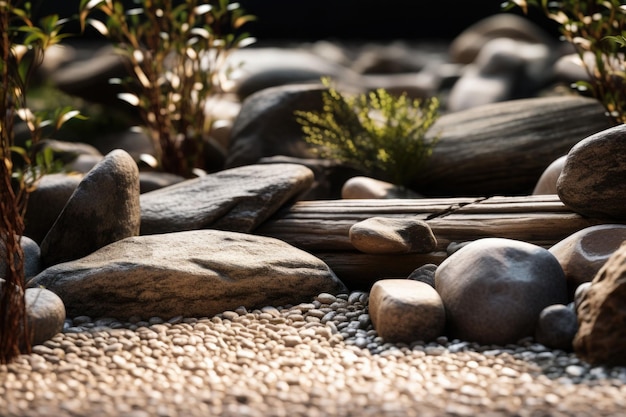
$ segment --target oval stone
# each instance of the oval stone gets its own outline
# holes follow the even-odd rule
[[[444,260],[435,272],[435,287],[441,296],[446,310],[448,325],[453,337],[485,344],[503,344],[514,343],[523,338],[533,335],[538,317],[542,310],[549,305],[567,303],[567,288],[563,271],[557,260],[547,249],[526,242],[501,238],[485,238],[471,242]]]

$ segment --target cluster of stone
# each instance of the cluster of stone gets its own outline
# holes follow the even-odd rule
[[[329,59],[329,46],[294,50],[263,48],[237,51],[233,58],[244,60],[246,72],[236,81],[234,92],[213,108],[217,120],[227,119],[211,132],[224,154],[214,172],[191,180],[142,170],[137,162],[150,146],[129,147],[129,133],[64,150],[76,156],[67,167],[83,173],[78,175],[55,174],[44,177],[33,194],[26,217],[27,286],[54,293],[50,308],[72,316],[113,317],[146,317],[208,316],[243,305],[248,308],[305,302],[321,292],[336,294],[348,289],[325,263],[308,253],[272,238],[253,235],[256,228],[289,202],[299,199],[348,197],[386,198],[402,196],[401,191],[379,180],[365,183],[357,170],[314,158],[293,115],[295,110],[320,110],[323,86],[317,82],[322,75],[337,78],[340,87],[362,92],[377,87],[409,92],[413,98],[447,94],[444,112],[431,131],[440,138],[423,175],[410,187],[420,192],[408,197],[447,195],[482,195],[530,193],[534,190],[557,193],[566,206],[578,214],[606,219],[604,226],[582,230],[549,249],[524,242],[494,238],[465,242],[439,266],[416,265],[416,272],[405,280],[380,280],[372,289],[369,301],[374,326],[382,338],[399,342],[430,341],[445,335],[478,343],[509,344],[531,336],[553,348],[576,349],[590,361],[617,361],[610,352],[623,352],[624,338],[605,323],[606,310],[617,305],[604,299],[619,296],[620,267],[602,267],[613,254],[619,263],[624,238],[626,167],[621,156],[626,129],[612,126],[597,100],[568,94],[536,97],[549,82],[569,80],[561,59],[571,55],[525,22],[509,15],[486,21],[458,37],[445,56],[437,53],[401,62],[414,73],[380,75],[384,66],[359,61],[360,70],[344,65],[351,59]],[[437,238],[420,220],[377,217],[353,225],[349,238],[356,250],[374,254],[429,252]],[[51,79],[61,87],[76,86],[80,62],[59,69]],[[614,347],[596,358],[591,338]],[[60,152],[68,145],[50,140],[46,145]],[[111,64],[116,69],[120,58],[105,55]],[[47,327],[61,331],[63,322],[58,320]],[[543,175],[558,160],[557,173]],[[382,49],[377,64],[389,58]]]

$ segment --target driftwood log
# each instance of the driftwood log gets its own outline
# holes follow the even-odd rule
[[[441,135],[420,177],[409,187],[428,197],[455,196],[527,195],[531,193],[538,179],[549,164],[569,151],[580,140],[612,126],[600,103],[595,99],[577,96],[556,96],[514,100],[479,106],[465,110],[446,114],[440,117],[428,132],[428,136]]]
[[[358,199],[300,201],[281,210],[257,229],[254,233],[277,238],[317,256],[325,262],[350,289],[368,290],[375,281],[385,278],[400,277],[406,278],[413,270],[427,263],[439,264],[447,255],[446,249],[451,242],[460,243],[486,237],[500,237],[525,241],[547,248],[577,231],[590,226],[608,222],[603,220],[584,217],[567,209],[556,195],[476,198],[406,199],[384,200]],[[397,217],[414,216],[428,223],[437,239],[437,250],[426,254],[374,255],[359,252],[350,244],[349,229],[353,224],[374,216]]]

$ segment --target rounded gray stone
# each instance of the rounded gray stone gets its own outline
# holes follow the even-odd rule
[[[567,288],[563,271],[557,260],[547,249],[526,242],[501,238],[485,238],[471,242],[444,260],[435,272],[435,287],[442,299],[446,309],[449,328],[453,337],[485,344],[502,344],[514,343],[523,338],[533,335],[539,314],[547,305],[567,303]]]
[[[26,313],[28,325],[28,329],[31,333],[31,344],[36,345],[41,344],[48,340],[58,333],[62,331],[66,316],[66,312],[64,304],[61,298],[53,292],[44,288],[26,288],[25,293]]]
[[[573,308],[567,305],[560,304],[556,304],[544,308],[540,314],[535,333],[535,340],[549,348],[570,351],[573,349],[572,342],[578,329],[578,322],[576,314]]]

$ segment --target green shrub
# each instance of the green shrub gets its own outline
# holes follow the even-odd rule
[[[344,95],[332,87],[328,77],[321,80],[329,89],[323,93],[323,112],[295,112],[297,122],[301,125],[306,141],[320,157],[335,160],[357,169],[364,170],[370,175],[379,176],[397,185],[407,186],[419,175],[439,138],[426,139],[426,134],[438,118],[439,102],[437,98],[431,98],[426,100],[410,99],[405,94],[393,96],[382,88],[369,93],[352,96]]]
[[[131,64],[129,79],[119,80],[128,90],[119,97],[140,109],[143,123],[153,141],[158,167],[164,171],[190,177],[194,176],[194,170],[202,167],[202,155],[207,134],[213,121],[207,117],[206,106],[208,98],[222,92],[223,83],[228,80],[229,70],[227,59],[232,51],[253,41],[241,28],[255,17],[245,14],[238,4],[223,0],[204,1],[186,0],[177,3],[170,0],[135,0],[137,7],[126,11],[121,0],[80,0],[80,19],[83,26],[89,24],[114,42],[118,50]],[[104,21],[90,18],[92,11],[100,11],[104,16]]]
[[[30,110],[26,102],[27,92],[33,73],[41,63],[47,48],[58,43],[67,35],[61,33],[63,22],[53,15],[43,18],[37,26],[30,20],[30,2],[2,0],[0,4],[0,250],[4,267],[0,274],[5,279],[0,298],[0,363],[7,363],[23,351],[30,351],[30,336],[26,328],[25,315],[23,252],[19,242],[24,230],[24,216],[29,195],[39,178],[55,167],[51,150],[36,154],[34,145],[43,137],[43,130],[47,125],[59,130],[66,121],[78,116],[78,112],[68,107],[60,108],[52,112]],[[29,146],[25,149],[14,144],[14,125],[21,118],[30,132]]]
[[[559,1],[537,0],[509,0],[504,3],[504,9],[509,10],[518,6],[527,14],[529,6],[539,8],[552,20],[558,23],[563,38],[574,46],[590,81],[582,80],[575,83],[575,87],[582,92],[588,92],[601,102],[610,117],[618,124],[626,122],[626,73],[623,47],[626,42],[624,27],[626,23],[626,8],[620,0],[563,0]]]

